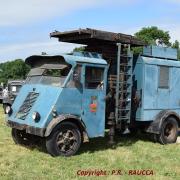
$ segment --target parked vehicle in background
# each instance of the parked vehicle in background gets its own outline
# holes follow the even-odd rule
[[[0,85],[0,103],[2,103],[3,99],[3,86]]]
[[[9,80],[7,84],[6,90],[5,88],[3,91],[5,93],[2,93],[3,99],[2,97],[4,111],[6,114],[5,110],[7,106],[11,107],[13,103],[21,88],[24,83],[24,80]]]

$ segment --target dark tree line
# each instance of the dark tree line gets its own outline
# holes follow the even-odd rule
[[[30,69],[31,68],[27,65],[26,65],[24,61],[20,59],[17,59],[17,60],[5,62],[6,63],[1,63],[0,66],[0,82],[6,84],[8,80],[23,79],[25,79],[26,76]]]

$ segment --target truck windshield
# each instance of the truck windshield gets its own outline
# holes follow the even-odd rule
[[[30,73],[29,73],[27,78],[26,80],[26,84],[37,84],[50,85],[60,87],[62,86],[67,76],[68,75],[71,68],[71,67],[67,65],[63,65],[60,69],[49,69],[42,67],[44,68],[35,68],[31,69]]]

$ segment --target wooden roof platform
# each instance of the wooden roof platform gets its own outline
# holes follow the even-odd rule
[[[57,31],[50,33],[50,37],[59,38],[57,39],[61,42],[66,42],[80,44],[86,45],[97,44],[103,44],[115,46],[117,43],[127,44],[131,44],[131,46],[141,46],[146,45],[144,42],[138,39],[133,36],[120,33],[116,33],[105,31],[98,30],[87,28],[85,29],[81,29],[70,31],[61,32]]]

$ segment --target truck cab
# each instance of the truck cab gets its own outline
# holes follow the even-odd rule
[[[38,56],[32,56],[26,59],[26,63],[30,65],[31,69],[23,86],[20,91],[11,108],[7,108],[9,126],[12,127],[12,136],[16,143],[27,143],[32,135],[44,137],[46,138],[46,144],[48,152],[53,155],[64,155],[66,156],[74,154],[78,150],[81,143],[89,138],[104,136],[105,122],[105,100],[107,85],[107,75],[108,67],[107,63],[100,55],[91,53],[77,53],[72,55]]]

